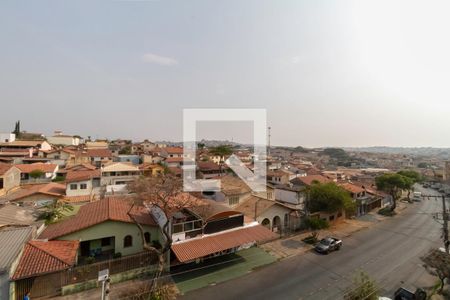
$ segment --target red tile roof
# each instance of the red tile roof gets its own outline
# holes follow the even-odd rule
[[[344,183],[339,185],[346,190],[351,193],[357,194],[361,193],[365,191],[363,188],[350,183]]]
[[[163,151],[164,149],[167,153],[172,154],[183,154],[183,148],[181,147],[165,147],[167,148],[162,148]]]
[[[14,165],[23,173],[29,173],[35,170],[40,170],[44,172],[45,173],[53,173],[58,166],[55,164],[37,163],[33,163],[31,164],[20,164]]]
[[[14,166],[10,164],[8,164],[0,163],[0,176],[4,174]]]
[[[108,149],[87,149],[85,155],[91,157],[105,157],[107,158],[112,157],[112,152]]]
[[[292,180],[298,180],[304,184],[308,186],[312,184],[315,180],[316,181],[320,183],[326,183],[331,182],[331,180],[321,175],[307,175],[309,176],[299,177],[298,177]]]
[[[29,241],[25,246],[24,251],[12,279],[15,280],[32,277],[39,275],[56,272],[67,269],[75,265],[79,245],[79,241],[36,241]]]
[[[66,175],[65,181],[68,183],[86,180],[91,180],[89,179],[100,177],[101,173],[102,172],[98,169],[96,170],[89,170],[71,171],[69,170]]]
[[[188,262],[211,254],[247,244],[268,241],[277,238],[278,235],[260,225],[254,225],[256,226],[247,227],[226,231],[225,232],[185,241],[173,244],[171,248],[179,261],[182,262]]]
[[[98,201],[87,204],[81,207],[78,213],[74,216],[62,221],[50,225],[44,230],[40,236],[43,239],[53,239],[99,224],[108,220],[122,222],[133,223],[133,221],[127,213],[131,207],[131,203],[126,199],[122,198],[110,197]],[[138,207],[134,206],[131,213],[138,222],[145,225],[156,226],[156,223],[148,210],[144,207]]]
[[[183,162],[184,158],[182,157],[169,157],[164,160],[168,163],[177,162]]]
[[[27,185],[21,186],[19,190],[8,195],[7,198],[9,201],[13,201],[17,200],[36,194],[43,194],[51,196],[60,197],[65,196],[66,186],[63,184],[56,183],[50,182],[52,183]]]

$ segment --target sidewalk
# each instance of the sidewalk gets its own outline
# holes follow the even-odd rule
[[[305,243],[301,240],[311,235],[311,232],[306,232],[293,236],[280,239],[261,245],[260,247],[272,255],[279,259],[283,259],[289,257],[304,254],[304,253],[313,249],[313,246]],[[341,239],[349,236],[354,233],[369,227],[390,217],[378,215],[375,211],[357,219],[346,219],[334,224],[328,229],[319,231],[319,238],[322,238],[326,236],[334,236]],[[402,203],[398,203],[397,213],[402,213],[404,209],[408,206],[406,203]]]

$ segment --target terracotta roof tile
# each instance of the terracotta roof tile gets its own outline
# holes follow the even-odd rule
[[[75,265],[79,245],[79,241],[30,241],[25,246],[24,251],[12,279],[15,280],[37,276],[38,275],[50,273],[67,269]]]
[[[162,148],[163,151],[164,149],[167,153],[172,154],[183,154],[183,148],[181,147],[164,147],[166,148]]]
[[[95,170],[89,170],[71,171],[69,170],[66,175],[65,181],[68,183],[73,182],[87,180],[91,180],[89,179],[100,177],[101,173],[102,172],[99,169]]]
[[[309,186],[310,185],[315,181],[319,182],[320,183],[326,183],[331,182],[331,180],[321,175],[307,175],[309,176],[297,177],[291,180],[291,182],[297,182],[299,181],[305,185]]]
[[[30,164],[20,164],[14,165],[23,173],[29,173],[35,170],[40,170],[44,172],[45,173],[51,173],[55,171],[55,168],[56,170],[58,166],[56,164],[38,163],[34,163]]]
[[[8,194],[7,200],[12,201],[18,200],[35,194],[43,194],[58,197],[62,197],[65,193],[67,187],[63,184],[56,183],[50,182],[52,183],[41,184],[37,184],[21,186],[18,190],[12,193]]]
[[[260,225],[255,225],[248,227],[241,227],[243,228],[229,230],[224,232],[184,241],[173,244],[171,248],[179,261],[182,262],[188,262],[211,254],[247,244],[268,241],[278,237],[278,235]]]
[[[110,197],[98,201],[87,204],[81,207],[78,213],[74,216],[60,222],[49,225],[41,234],[39,238],[48,239],[54,239],[92,226],[109,220],[122,222],[133,223],[133,221],[127,213],[129,211],[131,204],[128,200],[123,198]],[[131,212],[134,217],[142,224],[153,226],[156,226],[156,223],[148,210],[143,207],[134,207]]]

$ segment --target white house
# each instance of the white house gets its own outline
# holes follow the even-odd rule
[[[0,143],[4,143],[13,142],[15,141],[15,134],[11,133],[0,133]]]
[[[78,146],[80,143],[80,138],[75,136],[69,135],[65,135],[60,131],[55,131],[53,136],[47,137],[47,141],[51,144],[55,145],[72,146]]]

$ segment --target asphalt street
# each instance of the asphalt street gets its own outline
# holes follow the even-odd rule
[[[413,203],[399,215],[382,221],[343,240],[343,247],[340,251],[324,255],[317,254],[313,252],[283,260],[239,278],[190,292],[179,298],[184,299],[241,299],[342,299],[346,289],[350,284],[355,273],[359,270],[363,270],[376,280],[383,296],[392,296],[396,289],[401,286],[409,288],[421,287],[430,283],[430,277],[423,267],[420,258],[430,249],[442,246],[441,237],[441,224],[433,218],[433,213],[441,212],[442,204],[441,199],[432,199]],[[440,194],[433,190],[421,190],[425,194]]]

